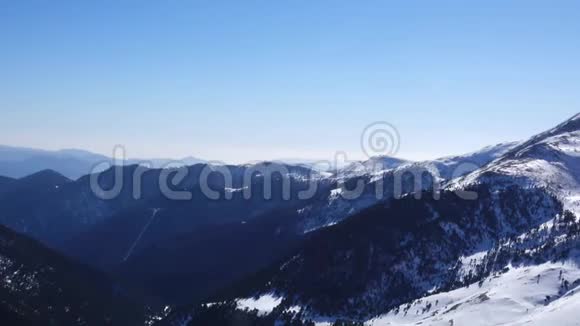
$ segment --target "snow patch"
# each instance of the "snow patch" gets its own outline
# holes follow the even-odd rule
[[[263,316],[268,314],[272,312],[276,307],[280,305],[283,299],[282,297],[278,297],[271,293],[262,295],[256,299],[257,298],[252,298],[238,299],[236,302],[239,309],[257,310],[259,316]]]
[[[503,274],[493,276],[482,282],[448,292],[428,296],[403,305],[382,316],[367,322],[366,326],[377,326],[390,325],[397,326],[422,324],[435,326],[464,325],[484,326],[499,325],[579,325],[580,315],[580,294],[580,268],[575,260],[562,263],[549,263],[512,269]],[[465,258],[467,260],[481,258],[482,252]],[[572,285],[569,289],[562,286],[567,280]]]

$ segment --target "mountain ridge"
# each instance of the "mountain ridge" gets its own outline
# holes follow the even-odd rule
[[[98,167],[102,163],[112,164],[116,163],[112,158],[107,156],[80,149],[74,149],[48,150],[0,145],[0,175],[15,178],[21,178],[49,168],[65,176],[70,179],[75,180],[92,172],[101,172],[103,168]],[[142,164],[148,164],[152,167],[162,167],[172,163],[173,166],[178,165],[193,165],[199,163],[204,163],[207,161],[191,156],[179,159],[168,159],[164,158],[148,159],[131,158],[124,160],[123,165]]]
[[[513,145],[484,166],[443,184],[439,200],[426,191],[418,200],[411,192],[399,198],[387,199],[333,225],[315,231],[309,235],[309,240],[282,263],[271,267],[268,273],[261,275],[253,289],[219,299],[226,306],[238,307],[239,311],[257,309],[259,315],[276,320],[318,321],[322,325],[328,325],[340,318],[377,325],[382,323],[371,323],[372,317],[386,313],[397,314],[405,307],[405,314],[423,298],[439,293],[447,293],[498,277],[511,271],[548,262],[566,263],[573,258],[572,251],[580,242],[580,225],[575,204],[578,192],[578,165],[580,114],[571,119],[522,143]],[[562,290],[552,287],[544,290],[552,296],[537,294],[530,306],[535,312],[550,301],[559,302],[553,293]],[[213,306],[206,306],[196,313],[196,307],[179,309],[172,315],[197,318],[211,312]],[[432,310],[441,314],[432,301],[415,313],[423,318]],[[463,200],[461,191],[470,191],[477,194],[477,200]],[[452,319],[435,319],[440,325],[454,323]],[[465,298],[458,298],[451,301],[459,307]],[[265,310],[260,304],[267,301],[273,303]],[[166,321],[171,325],[171,315]]]

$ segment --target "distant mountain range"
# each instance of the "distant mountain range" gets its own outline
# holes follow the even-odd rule
[[[75,180],[94,171],[99,172],[102,170],[93,170],[99,163],[113,163],[112,158],[87,151],[75,149],[69,149],[54,151],[16,147],[0,145],[0,176],[15,178],[19,178],[30,175],[43,170],[52,170],[57,172],[70,179]],[[158,168],[164,166],[169,163],[174,162],[185,165],[192,165],[205,162],[205,160],[192,157],[187,157],[180,159],[127,159],[124,163],[125,165],[140,164],[145,162],[150,163],[152,168]]]

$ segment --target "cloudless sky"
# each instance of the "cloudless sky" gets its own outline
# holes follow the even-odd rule
[[[411,159],[424,159],[472,151],[489,144],[522,139],[549,128],[580,111],[580,1],[426,1],[327,1],[305,0],[271,1],[184,1],[174,0],[46,1],[8,0],[0,2],[0,144],[45,148],[80,148],[110,155],[115,144],[124,144],[130,157],[181,157],[190,155],[233,162],[279,158],[328,158],[336,151],[347,151],[352,158],[363,158],[359,146],[361,131],[373,121],[388,121],[399,129],[401,142],[398,156]]]

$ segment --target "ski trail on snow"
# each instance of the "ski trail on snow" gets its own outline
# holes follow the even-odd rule
[[[126,255],[123,260],[123,262],[127,260],[131,255],[136,246],[153,221],[157,214],[160,210],[159,208],[155,208],[149,220],[145,225],[136,239],[128,251]]]

